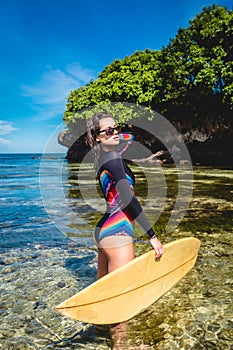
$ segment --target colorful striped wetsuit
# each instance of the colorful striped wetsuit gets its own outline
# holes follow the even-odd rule
[[[127,141],[126,145],[123,144],[124,148],[120,151],[101,152],[99,159],[99,170],[97,176],[106,200],[107,206],[106,212],[96,226],[95,237],[96,242],[99,243],[103,238],[111,236],[128,236],[132,237],[134,228],[133,221],[136,220],[147,234],[149,238],[153,236],[154,232],[145,215],[140,204],[134,194],[134,189],[135,181],[133,173],[122,158],[121,155],[127,148],[129,144],[133,142],[134,137],[130,134],[120,134],[120,140]]]

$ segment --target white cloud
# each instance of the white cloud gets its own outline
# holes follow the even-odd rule
[[[84,69],[78,64],[80,63],[71,63],[73,64],[69,64],[66,68],[67,73],[74,77],[75,78],[81,83],[86,83],[95,78],[93,71],[92,71],[88,69]]]
[[[7,121],[1,120],[0,121],[0,135],[5,135],[9,134],[14,131],[17,130],[19,129],[12,126],[13,123]],[[10,145],[12,142],[10,140],[0,137],[0,145]]]
[[[48,68],[46,72],[42,76],[39,82],[33,86],[31,85],[22,85],[23,96],[30,98],[31,106],[36,113],[38,119],[43,120],[50,119],[64,112],[67,97],[71,91],[85,84],[91,80],[95,78],[94,73],[87,69],[82,68],[78,63],[72,63],[66,67],[65,71],[58,69],[54,69]]]
[[[18,129],[13,127],[11,122],[5,121],[4,120],[0,120],[0,135],[5,135],[10,133],[15,130],[19,130]]]
[[[8,140],[0,137],[0,144],[6,144],[4,145],[8,144],[10,144],[12,143]]]

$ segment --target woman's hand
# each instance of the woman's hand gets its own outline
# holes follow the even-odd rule
[[[155,238],[151,238],[150,241],[151,244],[153,248],[156,252],[156,259],[158,259],[163,255],[164,251],[163,245],[162,244],[158,239],[156,236]]]

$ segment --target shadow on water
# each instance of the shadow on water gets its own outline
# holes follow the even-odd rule
[[[96,256],[96,254],[91,252],[84,257],[78,257],[67,258],[65,262],[65,268],[71,272],[74,275],[80,279],[85,278],[85,276],[88,281],[95,275],[96,275],[96,267],[92,266],[91,265],[91,264]]]
[[[65,337],[57,341],[52,342],[49,346],[46,346],[46,349],[89,349],[87,350],[96,349],[111,349],[112,345],[110,330],[109,326],[88,325],[84,325],[82,329],[74,334],[70,337]]]

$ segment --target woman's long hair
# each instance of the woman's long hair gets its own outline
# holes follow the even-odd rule
[[[100,120],[107,118],[111,118],[114,119],[112,115],[102,112],[103,113],[98,113],[96,114],[87,121],[87,142],[91,149],[92,148],[94,165],[96,172],[98,172],[98,167],[99,169],[98,163],[100,152],[100,145],[96,138],[99,133],[100,129]]]

